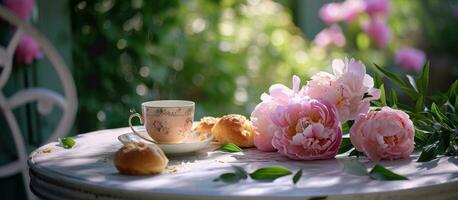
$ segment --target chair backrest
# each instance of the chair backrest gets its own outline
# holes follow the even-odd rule
[[[18,156],[18,160],[4,165],[0,166],[0,178],[16,174],[21,173],[25,184],[24,185],[29,199],[33,199],[34,195],[30,192],[29,183],[29,177],[27,163],[28,154],[22,133],[17,120],[13,112],[14,109],[32,102],[37,102],[37,109],[39,113],[43,115],[48,114],[53,106],[59,107],[62,111],[62,116],[59,123],[50,136],[45,142],[55,141],[59,137],[65,136],[69,131],[73,124],[76,112],[77,104],[77,98],[75,86],[72,76],[63,60],[59,54],[46,38],[40,34],[37,30],[17,17],[7,9],[0,5],[0,19],[10,24],[15,28],[15,32],[6,47],[0,46],[0,69],[2,69],[0,75],[0,109],[4,116],[11,132]],[[26,34],[34,39],[39,45],[42,50],[45,57],[48,58],[53,68],[59,77],[63,90],[63,95],[49,89],[43,88],[26,88],[6,97],[3,90],[11,75],[14,55],[22,34]]]

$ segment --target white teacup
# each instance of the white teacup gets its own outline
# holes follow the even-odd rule
[[[146,140],[151,140],[146,138],[137,132],[132,126],[131,120],[135,117],[139,118],[141,123],[144,124],[146,130],[151,138],[158,143],[180,143],[184,142],[191,132],[194,117],[195,103],[191,101],[177,100],[160,100],[156,101],[150,101],[142,103],[142,115],[138,113],[133,113],[129,118],[129,125],[133,132],[140,137]]]

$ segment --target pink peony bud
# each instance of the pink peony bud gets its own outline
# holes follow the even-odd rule
[[[365,11],[366,7],[366,5],[364,0],[346,0],[346,1],[342,3],[342,7],[341,10],[342,14],[342,18],[348,23],[352,22],[357,19],[358,16]]]
[[[380,16],[384,17],[388,15],[390,11],[390,1],[388,0],[365,0],[366,6],[366,11],[369,15],[373,17],[376,16]]]
[[[378,161],[382,159],[391,160],[404,158],[408,158],[414,148],[414,126],[408,115],[402,111],[389,108],[390,107],[384,107],[379,111],[372,111],[367,114],[362,114],[358,116],[350,130],[350,139],[355,148],[359,151],[364,152],[367,157],[373,161]]]
[[[15,53],[15,56],[18,62],[27,64],[31,64],[32,63],[34,59],[42,58],[44,56],[43,55],[38,44],[29,36],[25,35],[23,35],[19,42],[18,46]]]
[[[343,122],[354,119],[359,113],[367,113],[369,109],[371,100],[377,100],[380,96],[380,91],[374,88],[374,82],[371,76],[366,73],[365,65],[359,61],[345,58],[345,60],[335,59],[332,63],[334,74],[324,72],[320,72],[311,77],[306,86],[305,93],[312,98],[317,99],[325,99],[335,105],[338,111],[339,119]]]
[[[412,71],[421,71],[426,61],[426,57],[424,52],[420,50],[413,48],[403,48],[405,49],[398,50],[395,55],[395,63],[398,64],[404,68],[404,69]]]
[[[4,3],[7,8],[8,8],[20,18],[23,20],[24,20],[28,19],[30,15],[33,8],[34,2],[34,0],[4,0]]]
[[[346,41],[345,37],[342,32],[339,26],[337,25],[333,25],[328,28],[324,29],[315,36],[314,42],[320,47],[324,48],[328,46],[329,45],[333,44],[339,47],[343,47],[345,45]]]
[[[378,18],[373,18],[368,22],[364,22],[362,25],[362,29],[367,33],[370,38],[379,48],[383,48],[390,42],[391,38],[391,33],[389,28],[384,19]]]
[[[319,11],[319,15],[322,21],[323,21],[327,24],[333,24],[338,22],[343,19],[342,16],[342,7],[340,3],[330,3],[322,6]]]
[[[303,96],[303,90],[300,90],[300,80],[298,76],[293,76],[293,90],[281,84],[276,84],[272,85],[269,89],[269,94],[264,93],[261,97],[262,102],[256,106],[251,115],[251,119],[252,123],[255,128],[256,133],[254,137],[254,143],[257,149],[264,151],[276,151],[272,145],[272,138],[276,128],[273,124],[270,118],[270,114],[280,105],[286,105],[290,99],[299,97]]]
[[[272,121],[276,127],[274,136],[272,142],[274,147],[282,154],[292,159],[299,160],[317,160],[334,158],[338,151],[342,138],[342,132],[336,109],[332,104],[325,100],[320,100],[305,98],[299,99],[291,99],[288,105],[278,106],[275,112],[271,114]]]

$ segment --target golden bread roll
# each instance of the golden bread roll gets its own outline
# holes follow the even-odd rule
[[[203,117],[198,124],[194,129],[195,130],[202,133],[207,133],[211,132],[211,131],[213,127],[219,119],[220,118],[210,117]]]
[[[236,114],[229,114],[231,115],[226,115],[220,118],[220,120],[214,125],[212,129],[212,133],[215,138],[219,143],[223,144],[232,143],[240,147],[254,147],[253,141],[253,137],[255,133],[254,128],[249,120],[244,117],[244,116]]]
[[[164,153],[158,146],[154,144],[136,143],[129,143],[121,148],[117,151],[114,157],[114,162],[115,166],[121,174],[132,175],[149,175],[154,174],[161,173],[167,165],[168,160]]]

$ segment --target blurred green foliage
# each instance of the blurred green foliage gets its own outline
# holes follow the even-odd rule
[[[290,8],[297,10],[298,1],[244,0],[183,1],[175,0],[97,0],[93,1],[79,0],[71,0],[73,39],[74,74],[79,96],[79,110],[76,125],[79,132],[97,129],[126,126],[130,108],[140,109],[140,102],[161,99],[184,99],[196,101],[196,120],[205,115],[217,116],[228,113],[237,113],[248,115],[259,101],[259,97],[272,83],[282,83],[290,87],[291,74],[298,74],[304,82],[318,70],[330,70],[330,59],[347,55],[362,60],[368,67],[373,69],[372,63],[376,63],[397,74],[407,73],[393,63],[393,56],[397,49],[410,46],[417,47],[427,52],[427,58],[432,61],[431,77],[441,77],[441,81],[432,81],[430,89],[434,90],[445,88],[458,76],[457,62],[454,56],[458,50],[458,18],[453,16],[453,7],[457,2],[430,0],[413,1],[393,0],[388,21],[392,34],[390,46],[383,49],[376,48],[365,33],[361,30],[359,23],[341,24],[347,42],[344,48],[332,47],[320,48],[311,41],[315,36],[306,36],[294,25]],[[305,5],[318,3],[307,1]],[[363,15],[362,20],[368,17]]]
[[[196,120],[205,115],[217,116],[228,113],[239,113],[248,115],[258,102],[261,94],[272,84],[278,82],[290,85],[291,74],[297,74],[304,78],[319,70],[319,61],[324,59],[323,51],[306,52],[306,43],[298,28],[294,25],[290,12],[281,4],[271,1],[191,1],[159,0],[151,1],[131,0],[127,1],[101,0],[93,1],[71,0],[74,47],[74,74],[79,96],[79,110],[77,122],[78,131],[84,131],[102,128],[126,126],[130,108],[140,109],[140,102],[159,99],[188,99],[196,102]]]

